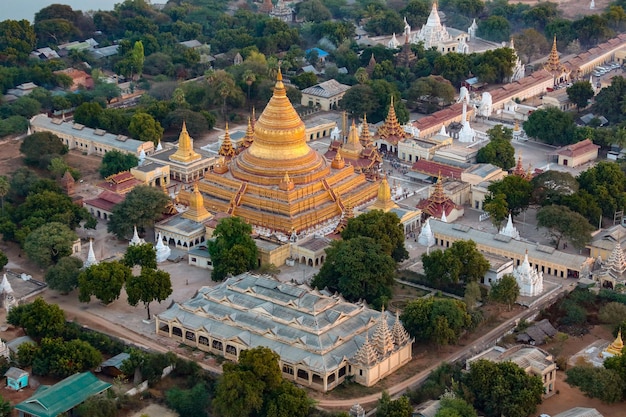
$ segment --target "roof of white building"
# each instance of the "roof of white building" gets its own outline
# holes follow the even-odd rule
[[[337,95],[342,93],[350,89],[351,87],[347,85],[342,84],[333,79],[323,82],[311,87],[305,88],[301,93],[326,98],[330,98]]]

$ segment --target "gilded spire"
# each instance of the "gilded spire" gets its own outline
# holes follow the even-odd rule
[[[332,168],[337,169],[341,169],[345,167],[345,162],[341,155],[341,153],[340,149],[338,149],[334,158],[331,164]]]
[[[445,194],[443,187],[443,185],[441,173],[439,173],[437,182],[435,185],[435,189],[429,200],[436,204],[442,204],[446,201],[448,200],[448,199]]]
[[[305,172],[309,173],[324,169],[325,162],[320,155],[307,144],[306,140],[305,125],[287,97],[285,87],[282,80],[282,74],[279,68],[273,94],[265,109],[254,126],[254,139],[247,151],[240,154],[236,159],[236,163],[230,167],[232,175],[236,178],[252,182],[270,180],[274,185],[278,185],[282,180],[285,170],[289,171],[293,177]]]
[[[372,147],[373,145],[372,140],[367,121],[366,114],[364,114],[363,121],[361,127],[360,141],[362,146],[366,148]]]
[[[193,150],[193,141],[188,132],[187,133],[186,123],[187,122],[183,121],[182,128],[179,138],[178,148],[175,153],[168,158],[173,161],[187,164],[201,159],[201,155],[197,153]]]
[[[377,195],[377,199],[375,201],[370,207],[370,209],[375,210],[381,210],[387,212],[392,209],[399,207],[393,202],[391,194],[391,189],[386,176],[384,176],[380,184]]]
[[[557,48],[557,40],[555,34],[553,42],[552,48],[547,61],[544,67],[547,71],[552,72],[559,72],[563,70],[563,68],[560,62],[559,55]]]
[[[286,191],[294,189],[295,185],[294,183],[289,176],[288,172],[286,170],[283,179],[279,185],[279,188]]]
[[[621,328],[620,328],[617,335],[616,339],[606,348],[606,352],[610,353],[614,355],[621,355],[624,345],[622,338]]]
[[[224,138],[220,147],[218,153],[228,159],[232,158],[236,153],[231,141],[228,127],[228,123],[226,123]]]
[[[404,131],[397,118],[394,105],[394,99],[392,94],[391,99],[391,103],[387,117],[384,123],[378,130],[378,135],[382,138],[389,141],[396,143],[410,136],[410,134]]]
[[[358,158],[359,154],[364,149],[360,142],[356,125],[354,119],[349,131],[347,143],[342,147],[344,153],[354,158]]]
[[[197,181],[195,182],[191,194],[189,198],[189,209],[183,213],[182,217],[198,222],[202,222],[206,220],[212,216],[207,210],[204,205],[204,201],[202,195],[199,190]]]

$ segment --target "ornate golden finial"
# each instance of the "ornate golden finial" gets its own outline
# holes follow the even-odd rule
[[[387,212],[394,208],[398,207],[392,199],[392,195],[391,188],[388,182],[387,176],[385,175],[380,183],[378,188],[377,197],[375,201],[370,207],[370,209],[383,210],[381,211]]]
[[[620,326],[616,339],[607,347],[605,351],[613,355],[621,355],[624,345],[622,337],[621,328]]]
[[[283,81],[282,70],[281,72],[281,67],[282,66],[278,65],[277,75],[276,80],[279,81]]]
[[[202,222],[210,218],[211,214],[207,210],[204,205],[204,201],[202,195],[199,190],[198,181],[195,181],[189,199],[189,209],[183,213],[182,217],[198,222]]]
[[[341,169],[345,167],[345,162],[341,155],[341,151],[338,149],[334,158],[331,164],[331,167],[335,169]]]
[[[228,160],[234,156],[235,156],[236,152],[232,144],[229,133],[228,123],[226,123],[225,130],[224,138],[222,143],[219,149],[218,154],[224,156]]]
[[[193,150],[193,141],[188,132],[186,126],[185,120],[183,120],[181,132],[179,136],[178,148],[175,153],[168,158],[172,161],[184,163],[190,163],[201,159],[201,155],[197,153]]]
[[[397,118],[394,105],[394,98],[391,94],[391,103],[387,117],[383,125],[379,127],[378,131],[378,135],[382,138],[393,142],[397,142],[406,138],[410,137],[410,134],[405,131],[400,124]]]

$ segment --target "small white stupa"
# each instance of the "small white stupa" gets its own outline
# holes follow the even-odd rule
[[[595,8],[595,1],[593,0],[591,0],[590,6],[590,10],[594,10]]]
[[[159,151],[163,150],[163,148],[160,139],[155,149],[155,151]]]
[[[509,212],[508,220],[506,226],[502,228],[499,232],[502,235],[508,236],[514,239],[519,240],[520,236],[518,231],[513,224],[511,215]]]
[[[387,46],[391,49],[395,49],[399,47],[399,43],[398,41],[395,33],[394,32],[390,41],[389,41]]]
[[[8,280],[6,273],[3,276],[2,282],[0,284],[0,296],[2,297],[2,301],[4,308],[8,311],[15,306],[17,306],[17,301],[14,296],[14,292]]]
[[[171,248],[170,250],[169,246],[164,245],[161,234],[160,232],[157,237],[157,240],[155,248],[156,250],[156,259],[157,263],[161,263],[167,260],[171,253]]]
[[[528,258],[527,250],[523,262],[513,271],[513,275],[520,288],[520,295],[533,297],[543,293],[543,273],[534,268],[531,267]]]
[[[445,211],[445,209],[442,214],[441,219],[442,222],[447,223],[447,219]]]
[[[439,135],[448,136],[449,136],[446,130],[445,125],[442,125],[440,130]]]
[[[467,119],[467,104],[465,100],[463,103],[462,123],[462,127],[459,133],[459,142],[465,143],[469,143],[474,142],[476,134],[473,128],[472,129],[468,120]]]
[[[144,149],[141,149],[140,154],[139,152],[138,161],[139,159],[138,165],[141,166],[145,160],[146,156]]]
[[[132,246],[144,244],[146,243],[145,240],[139,237],[138,234],[136,226],[134,226],[134,231],[132,239],[129,242],[129,246]]]
[[[88,268],[93,265],[97,265],[98,263],[93,248],[93,242],[90,238],[88,256],[84,264],[84,268]]]
[[[424,224],[420,233],[418,237],[418,243],[424,246],[430,247],[435,244],[435,239],[430,226],[429,221],[431,219],[427,219]]]

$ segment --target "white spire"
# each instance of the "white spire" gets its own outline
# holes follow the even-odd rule
[[[431,219],[426,219],[426,220],[418,237],[418,243],[424,246],[429,247],[434,245],[435,241],[429,221]]]
[[[0,284],[0,294],[12,294],[13,292],[12,286],[10,284],[7,277],[6,273],[5,273],[2,280]]]
[[[448,134],[445,128],[445,125],[442,125],[439,133],[441,135],[448,136]]]
[[[145,243],[145,240],[140,238],[137,231],[136,224],[134,227],[134,231],[132,239],[129,242],[129,246],[131,246],[143,244]]]
[[[447,223],[447,220],[445,210],[444,210],[442,214],[441,221],[445,223]]]
[[[520,288],[520,295],[533,297],[543,293],[543,273],[538,271],[536,268],[532,268],[528,259],[528,254],[527,250],[524,259],[520,266],[514,269],[513,274]]]
[[[161,142],[161,140],[159,140],[155,149],[157,151],[161,151],[163,148]]]
[[[508,236],[514,239],[519,240],[520,238],[519,232],[517,230],[514,226],[512,222],[512,218],[510,212],[509,214],[507,223],[505,227],[501,229],[499,233],[503,235]]]
[[[93,248],[93,242],[90,238],[88,256],[86,261],[85,262],[83,267],[88,268],[93,265],[97,265],[98,263]]]
[[[146,156],[146,154],[143,148],[142,148],[139,154],[138,161],[139,159],[138,165],[142,165],[145,160]]]
[[[398,48],[399,44],[398,40],[397,40],[395,32],[394,32],[391,39],[388,43],[388,48],[393,49],[394,49]]]
[[[467,119],[467,103],[465,100],[463,103],[462,124],[462,128],[459,134],[459,142],[466,143],[474,142],[476,134],[473,128],[472,129],[468,120]]]
[[[164,245],[162,237],[160,231],[157,236],[157,240],[155,250],[156,248],[156,259],[158,263],[160,263],[166,261],[168,257],[169,257],[171,253],[171,248],[170,250],[169,246]]]

